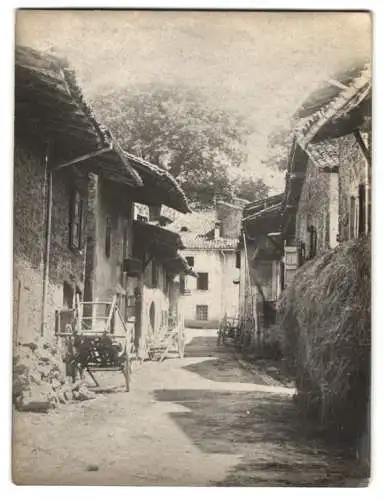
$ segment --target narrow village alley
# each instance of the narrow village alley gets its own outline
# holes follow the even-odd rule
[[[293,389],[281,385],[263,370],[239,360],[231,346],[217,346],[215,330],[187,330],[188,339],[184,359],[170,358],[162,362],[146,362],[133,374],[131,393],[124,392],[122,375],[114,373],[102,378],[102,392],[93,400],[68,404],[48,414],[14,413],[15,434],[13,479],[18,484],[128,485],[237,486],[359,486],[359,472],[352,459],[326,448],[307,434],[298,420],[292,399]]]

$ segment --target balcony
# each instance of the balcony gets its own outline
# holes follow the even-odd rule
[[[123,262],[123,271],[128,275],[126,276],[134,277],[138,277],[142,272],[142,263],[140,259],[129,257],[130,258],[125,258]]]

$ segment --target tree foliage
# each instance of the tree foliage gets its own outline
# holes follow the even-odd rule
[[[263,199],[268,197],[269,191],[269,187],[264,183],[262,179],[244,178],[244,177],[239,179],[236,183],[236,192],[238,197],[247,200],[251,202]]]
[[[212,106],[204,96],[189,88],[177,86],[168,86],[159,84],[115,92],[95,99],[93,103],[100,121],[106,125],[125,149],[168,170],[182,186],[191,202],[196,202],[205,207],[211,203],[215,196],[228,201],[246,191],[248,200],[251,195],[251,186],[231,181],[227,171],[231,167],[239,167],[246,159],[246,145],[251,128],[243,116]],[[262,180],[255,185],[257,191],[262,188]]]
[[[283,171],[287,170],[288,166],[289,157],[290,149],[292,145],[292,136],[291,131],[287,128],[281,128],[270,134],[268,143],[269,149],[269,154],[267,159],[263,163],[267,166],[271,168],[277,169],[279,171]]]

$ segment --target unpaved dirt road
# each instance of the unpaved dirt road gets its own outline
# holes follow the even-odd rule
[[[119,373],[102,377],[102,386],[107,389],[114,385],[120,387],[112,393],[105,392],[95,400],[70,404],[48,415],[20,413],[14,415],[15,430],[13,480],[18,484],[189,485],[298,486],[356,486],[361,484],[360,473],[353,460],[335,450],[329,450],[308,435],[298,420],[292,397],[292,389],[273,384],[273,380],[259,369],[250,370],[236,359],[230,347],[216,347],[216,332],[207,330],[190,330],[185,358],[145,363],[134,373],[130,394],[123,392],[123,378]]]

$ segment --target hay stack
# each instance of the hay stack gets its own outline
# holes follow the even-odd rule
[[[371,290],[370,269],[371,261],[370,242],[365,238],[357,241],[347,242],[307,263],[297,271],[293,283],[282,295],[279,306],[279,321],[283,336],[284,353],[289,369],[295,377],[299,398],[304,408],[319,418],[325,428],[342,430],[355,438],[365,425],[366,407],[369,397],[370,375],[371,317]]]

